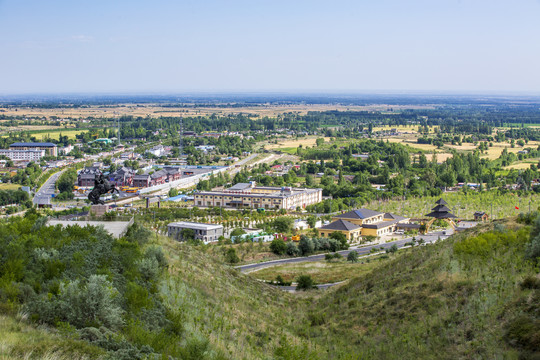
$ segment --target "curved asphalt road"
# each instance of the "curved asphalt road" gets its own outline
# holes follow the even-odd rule
[[[319,254],[306,257],[300,257],[283,259],[264,262],[244,265],[234,267],[244,273],[247,273],[269,267],[280,265],[295,263],[319,261],[324,260],[326,254]],[[393,245],[396,244],[398,248],[404,247],[406,243],[411,241],[413,237],[411,237],[382,244],[371,245],[347,250],[338,251],[338,253],[345,257],[351,252],[355,251],[360,255],[366,255],[370,253],[372,249],[389,248]],[[442,231],[438,231],[423,235],[416,236],[416,239],[423,239],[427,243],[432,243],[438,240],[438,238],[445,239],[451,235],[449,234],[444,236]]]

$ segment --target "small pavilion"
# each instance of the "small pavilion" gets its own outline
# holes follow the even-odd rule
[[[451,213],[449,208],[447,207],[448,203],[441,198],[435,203],[437,204],[427,216],[432,218],[426,225],[426,232],[428,232],[430,227],[434,221],[440,219],[445,221],[449,223],[454,230],[456,227],[456,225],[452,219],[457,218],[454,214]]]

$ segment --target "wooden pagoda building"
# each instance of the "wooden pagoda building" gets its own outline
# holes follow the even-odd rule
[[[448,203],[441,198],[435,203],[437,204],[427,216],[432,218],[426,225],[426,232],[429,231],[430,226],[432,225],[434,221],[439,219],[444,220],[449,223],[453,229],[457,228],[452,218],[458,218],[453,214],[451,213],[449,208],[447,207]]]

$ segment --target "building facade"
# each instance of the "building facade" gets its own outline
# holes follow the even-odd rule
[[[52,143],[40,143],[22,142],[18,142],[10,145],[10,150],[45,150],[48,156],[58,156],[58,148],[56,144]]]
[[[4,149],[0,149],[0,155],[4,155],[13,161],[40,161],[42,157],[46,156],[46,151],[37,149],[26,150]]]
[[[295,188],[285,187],[257,187],[254,182],[251,183],[239,183],[230,188],[220,191],[202,191],[194,194],[195,205],[200,206],[212,207],[268,209],[280,209],[293,210],[298,207],[302,208],[322,201],[322,189]]]
[[[181,222],[168,223],[168,236],[179,241],[183,241],[187,240],[182,237],[183,232],[181,230],[188,229],[192,230],[194,234],[194,238],[202,241],[206,244],[207,243],[218,241],[219,237],[223,235],[223,225],[210,224],[191,222],[185,222],[183,221]]]
[[[378,237],[391,234],[396,230],[398,225],[408,223],[409,219],[401,216],[389,213],[385,213],[362,208],[337,215],[332,218],[333,222],[319,229],[320,236],[328,236],[335,231],[340,231],[344,233],[353,240],[358,239],[357,235]]]
[[[95,179],[96,175],[101,173],[100,169],[97,167],[85,167],[85,168],[81,170],[78,174],[77,178],[77,182],[78,186],[85,187],[93,187],[95,184]]]

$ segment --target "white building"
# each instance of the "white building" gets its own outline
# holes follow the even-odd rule
[[[208,243],[218,241],[219,237],[223,235],[223,226],[221,225],[190,222],[180,221],[182,222],[168,223],[168,236],[183,242],[186,239],[182,239],[182,229],[190,229],[194,231],[194,235],[195,239],[202,240],[205,244]]]
[[[33,149],[25,150],[3,149],[0,149],[0,155],[3,155],[14,161],[40,161],[42,157],[46,156],[46,151],[44,150]]]

